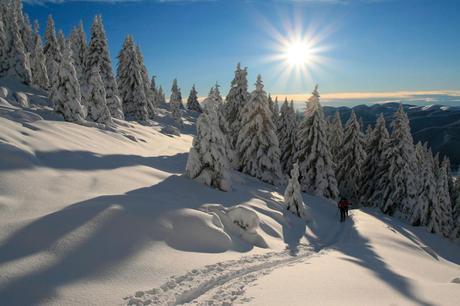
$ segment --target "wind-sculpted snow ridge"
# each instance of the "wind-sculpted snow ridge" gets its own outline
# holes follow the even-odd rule
[[[218,305],[230,305],[239,297],[244,294],[244,288],[250,283],[254,281],[260,276],[268,273],[275,268],[292,263],[301,261],[307,257],[317,253],[311,247],[301,246],[296,256],[292,256],[292,252],[285,250],[281,252],[271,252],[259,255],[245,256],[238,260],[232,260],[221,262],[211,265],[207,265],[202,268],[194,269],[183,275],[173,276],[160,287],[145,291],[138,291],[132,296],[125,297],[124,305],[176,305],[192,303],[196,306],[195,299],[202,297],[204,301],[199,301],[197,305],[210,305],[210,303]]]

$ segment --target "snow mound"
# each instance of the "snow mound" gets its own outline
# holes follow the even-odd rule
[[[454,278],[451,282],[451,283],[455,283],[460,284],[460,277],[456,277],[458,278]]]
[[[223,226],[223,228],[231,234],[235,234],[241,238],[246,242],[252,245],[264,248],[268,248],[268,244],[262,236],[258,232],[260,220],[256,212],[252,209],[241,205],[237,205],[229,208],[227,208],[219,204],[205,204],[200,209],[216,217]]]

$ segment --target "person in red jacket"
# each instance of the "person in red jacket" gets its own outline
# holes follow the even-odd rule
[[[349,207],[351,204],[349,200],[344,197],[341,197],[340,201],[338,203],[338,208],[340,211],[340,220],[341,222],[345,221],[345,220],[348,215],[348,211]]]

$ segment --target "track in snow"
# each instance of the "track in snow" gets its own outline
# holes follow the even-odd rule
[[[259,255],[245,256],[238,260],[232,260],[205,266],[204,268],[191,270],[184,275],[178,276],[173,276],[165,283],[158,288],[146,291],[137,291],[134,296],[125,298],[125,305],[176,305],[190,303],[208,293],[215,292],[208,301],[200,302],[201,305],[229,305],[237,298],[244,293],[244,287],[251,282],[255,280],[260,276],[266,274],[270,271],[281,266],[300,261],[317,253],[312,248],[306,247],[301,247],[297,255],[293,257],[289,250],[278,252],[272,252]]]
[[[145,291],[138,291],[133,295],[125,298],[124,305],[180,305],[184,304],[203,305],[231,305],[235,302],[249,302],[248,298],[242,297],[247,286],[261,277],[280,267],[301,262],[307,258],[320,255],[327,248],[341,239],[350,223],[346,223],[337,225],[321,247],[314,248],[309,246],[300,245],[297,254],[292,256],[292,251],[288,249],[281,252],[270,252],[265,254],[244,256],[238,260],[232,260],[221,262],[190,271],[183,275],[170,277],[168,281],[159,287]]]

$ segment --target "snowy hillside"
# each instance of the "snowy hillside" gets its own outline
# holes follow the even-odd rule
[[[192,122],[186,119],[182,136],[172,136],[161,132],[169,121],[159,113],[152,127],[114,119],[114,128],[106,130],[65,122],[52,111],[42,92],[4,80],[0,84],[10,90],[1,100],[0,115],[0,305],[92,305],[201,303],[205,304],[244,303],[263,305],[277,304],[346,305],[380,304],[453,305],[460,299],[460,246],[420,228],[411,227],[373,210],[352,212],[353,217],[344,224],[339,223],[335,203],[303,194],[308,211],[306,224],[283,208],[284,187],[275,187],[240,173],[232,172],[232,191],[222,192],[205,186],[184,176],[186,162],[192,139]],[[30,101],[29,107],[20,107],[15,98],[17,90],[24,92]]]

